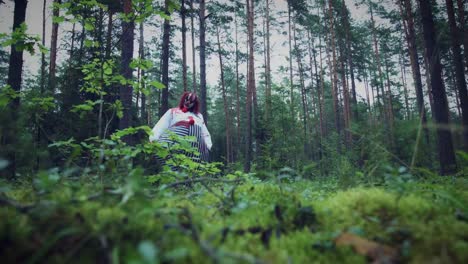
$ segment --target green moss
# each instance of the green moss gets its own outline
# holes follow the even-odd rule
[[[468,223],[455,213],[467,213],[458,205],[467,203],[467,191],[450,182],[437,183],[425,182],[408,185],[411,191],[400,195],[392,189],[359,187],[339,192],[334,185],[305,181],[279,184],[269,182],[255,183],[248,182],[237,187],[233,195],[224,195],[233,187],[229,186],[212,185],[216,195],[198,185],[191,189],[161,193],[152,199],[137,195],[122,205],[120,196],[104,196],[92,201],[70,202],[73,197],[87,195],[81,189],[77,192],[56,190],[48,195],[33,211],[22,213],[10,207],[0,207],[0,234],[3,240],[8,239],[9,245],[1,250],[16,248],[10,259],[31,260],[30,256],[43,251],[44,255],[38,255],[38,261],[46,256],[50,263],[63,262],[94,262],[103,255],[102,239],[106,239],[108,255],[112,253],[123,262],[140,261],[142,257],[138,247],[142,241],[148,241],[157,248],[159,260],[181,263],[206,263],[212,260],[192,236],[191,223],[199,234],[201,241],[207,244],[224,263],[238,263],[239,259],[228,255],[232,254],[246,258],[257,258],[269,263],[364,263],[366,258],[356,253],[349,247],[334,247],[333,239],[343,231],[353,232],[363,237],[392,247],[400,251],[405,261],[416,263],[435,262],[465,263],[468,259]],[[8,192],[8,197],[31,202],[30,187],[20,188]],[[67,235],[57,236],[70,228],[75,231]],[[72,255],[81,255],[76,260]],[[191,221],[186,213],[190,211]]]

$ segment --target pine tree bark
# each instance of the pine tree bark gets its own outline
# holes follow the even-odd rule
[[[364,73],[364,83],[366,95],[367,102],[367,106],[368,110],[370,123],[373,124],[373,118],[372,113],[370,100],[369,85],[367,78],[367,73]]]
[[[51,40],[50,56],[49,71],[49,90],[53,93],[55,89],[56,83],[56,66],[57,50],[58,30],[59,24],[54,22],[52,23]],[[60,9],[54,7],[53,12],[53,17],[58,17],[60,14]],[[61,4],[61,0],[54,0],[54,4]]]
[[[306,96],[304,79],[303,74],[303,69],[301,61],[302,57],[297,43],[296,30],[296,23],[293,23],[293,32],[294,46],[296,61],[298,68],[299,78],[300,80],[301,94],[303,122],[303,130],[305,143],[304,146],[304,153],[307,154],[308,148],[307,150],[308,140],[307,133],[308,127],[307,116],[308,114],[306,102]]]
[[[218,56],[219,58],[221,79],[221,83],[223,102],[225,117],[226,144],[226,159],[227,163],[228,163],[232,162],[231,153],[231,148],[230,150],[231,142],[230,144],[231,139],[230,134],[230,122],[226,92],[225,81],[224,72],[223,61],[221,45],[220,40],[220,32],[219,25],[216,26],[217,34]]]
[[[423,126],[424,130],[424,137],[427,145],[430,143],[429,134],[427,127],[427,119],[426,110],[424,104],[424,97],[422,84],[421,71],[419,61],[419,57],[417,48],[416,37],[413,14],[412,9],[412,5],[410,0],[398,0],[399,7],[402,18],[404,29],[406,41],[409,53],[410,60],[413,78],[416,94],[417,108],[421,122],[421,126]]]
[[[10,162],[8,167],[6,168],[9,179],[16,176],[17,162],[15,149],[17,141],[17,133],[18,129],[17,124],[18,111],[20,106],[20,98],[16,97],[10,101],[7,108],[10,112],[9,122],[2,124],[3,128],[1,141],[2,147],[6,149],[6,159]],[[20,49],[16,43],[11,45],[11,49],[10,53],[7,84],[17,93],[19,93],[21,89],[23,65],[23,50]],[[28,0],[14,0],[15,4],[13,18],[13,32],[21,27],[25,20],[26,11]]]
[[[288,0],[288,27],[289,47],[289,64],[290,84],[290,103],[291,115],[294,121],[295,114],[294,113],[294,88],[293,75],[293,71],[292,56],[293,58],[292,49],[292,26],[291,19],[292,7],[290,3],[291,0]]]
[[[206,32],[206,28],[205,24],[206,20],[205,15],[205,0],[200,0],[199,20],[200,22],[199,29],[200,37],[199,42],[200,40],[200,94],[201,112],[204,117],[205,123],[208,123],[207,100],[206,79],[206,41],[205,36]]]
[[[453,0],[446,0],[447,11],[451,36],[451,45],[453,57],[453,61],[455,69],[456,85],[460,99],[460,104],[462,112],[462,119],[463,131],[464,145],[463,150],[468,152],[468,95],[466,82],[465,78],[464,65],[460,47],[460,33],[457,26],[455,17],[455,13],[453,4]],[[467,52],[465,49],[465,53]]]
[[[431,2],[424,0],[418,0],[420,6],[421,22],[422,20],[425,49],[430,73],[430,80],[434,102],[434,117],[437,128],[437,136],[440,167],[440,174],[445,175],[456,172],[457,168],[453,145],[451,132],[449,126],[449,120],[448,105],[445,88],[442,78],[442,66],[440,62],[439,46],[435,30]]]
[[[332,0],[328,0],[328,16],[330,21],[329,28],[330,35],[329,40],[331,44],[332,54],[332,69],[331,69],[333,77],[332,85],[333,105],[335,121],[335,128],[337,133],[339,134],[341,133],[340,118],[339,110],[338,87],[337,65],[336,52],[336,48],[335,31],[334,26],[333,5]],[[339,149],[340,144],[338,144]]]
[[[406,71],[405,62],[404,58],[403,49],[401,51],[400,58],[401,78],[402,84],[404,91],[405,108],[406,114],[406,119],[409,120],[411,119],[411,115],[409,107],[409,100],[408,89],[406,79]]]
[[[109,59],[111,54],[112,48],[111,43],[112,45],[112,40],[113,22],[113,18],[114,12],[111,10],[109,10],[108,18],[108,22],[106,36],[106,41],[105,58],[108,59]]]
[[[318,132],[320,136],[320,142],[324,134],[323,131],[323,124],[322,101],[322,95],[323,97],[321,86],[322,86],[321,81],[322,74],[321,73],[322,69],[320,69],[320,74],[318,70],[317,60],[317,56],[313,41],[311,36],[311,32],[307,30],[308,37],[309,59],[310,60],[311,78],[313,78],[314,74],[313,75],[312,69],[314,66],[315,70],[315,78],[316,86],[315,90],[316,92],[316,96],[311,95],[315,98],[315,104],[317,109],[318,107],[319,119],[319,124],[318,122],[319,129],[317,129]],[[321,155],[319,152],[319,156]]]
[[[42,94],[44,93],[45,85],[45,78],[46,74],[45,69],[46,68],[45,53],[42,53],[41,56],[41,68],[40,93]],[[42,18],[42,38],[41,42],[43,46],[45,46],[46,30],[46,10],[47,0],[45,0],[43,1]]]
[[[393,101],[392,96],[390,79],[389,72],[390,70],[388,64],[388,58],[386,58],[385,61],[386,82],[387,84],[387,99],[388,97],[387,104],[387,110],[388,116],[389,130],[390,144],[393,149],[395,147],[394,140],[394,118]]]
[[[270,51],[270,10],[269,4],[270,0],[265,0],[265,16],[266,38],[266,60],[265,71],[266,75],[265,78],[266,82],[265,87],[266,88],[265,93],[265,120],[269,120],[270,116],[271,106],[271,65],[270,58],[271,60]]]
[[[248,73],[247,94],[246,107],[247,122],[246,131],[246,151],[244,167],[244,172],[249,172],[251,167],[252,149],[252,116],[251,109],[253,96],[253,92],[255,88],[255,78],[254,55],[254,30],[253,21],[254,17],[253,8],[253,0],[246,0],[247,5],[248,31],[249,62],[248,64],[249,68]]]
[[[321,112],[320,126],[321,138],[320,153],[322,153],[322,140],[326,133],[326,128],[324,124],[324,120],[323,115],[324,117],[324,93],[325,89],[324,84],[324,71],[323,67],[322,46],[322,36],[319,32],[319,50],[320,70],[320,91],[319,102],[320,114]],[[319,24],[321,24],[320,21],[320,10],[318,6],[317,15],[319,18]],[[323,32],[323,27],[322,30]]]
[[[181,0],[181,11],[180,9],[182,28],[181,27],[182,35],[182,64],[183,82],[183,86],[184,92],[187,91],[187,66],[186,45],[186,31],[187,31],[186,27],[186,23],[185,19],[186,17],[185,0]]]
[[[141,120],[143,120],[143,124],[147,124],[146,101],[146,96],[144,91],[146,87],[144,86],[146,85],[145,80],[145,76],[146,74],[144,69],[141,69],[140,76],[140,81],[141,99],[141,103],[140,112]],[[145,52],[145,47],[144,42],[145,44],[144,35],[144,23],[140,21],[140,25],[139,32],[140,30],[139,51],[139,56],[142,61],[146,59]]]
[[[132,74],[133,70],[130,67],[130,63],[132,59],[133,55],[134,45],[134,21],[131,20],[127,22],[125,21],[122,22],[122,37],[121,41],[122,45],[121,55],[122,59],[121,64],[121,73],[124,78],[128,80],[132,80]],[[123,108],[123,117],[119,121],[119,130],[125,129],[132,126],[132,107],[133,87],[129,84],[125,84],[120,86],[119,93]],[[132,7],[132,0],[124,0],[123,5],[123,10],[125,15],[129,15],[133,12]],[[131,137],[128,137],[123,140],[127,143],[132,143]]]
[[[69,59],[69,65],[71,68],[72,63],[72,59],[74,55],[75,43],[76,27],[76,23],[73,23],[72,28],[71,42],[69,54],[70,54]]]
[[[170,54],[169,56],[170,48],[170,33],[171,29],[170,20],[166,19],[165,18],[163,26],[163,34],[162,51],[161,72],[162,76],[161,81],[167,87],[164,89],[162,89],[161,96],[161,104],[159,114],[161,118],[169,108],[169,60]],[[170,15],[168,9],[169,4],[169,0],[165,0],[165,11],[167,15]]]
[[[358,110],[357,103],[356,86],[354,72],[354,64],[352,50],[351,29],[350,20],[347,9],[346,4],[344,0],[342,2],[342,7],[343,23],[345,28],[346,50],[345,52],[347,57],[347,62],[348,62],[351,81],[351,91],[352,95],[351,100],[352,105],[353,119],[358,120]]]
[[[349,94],[349,90],[346,79],[346,72],[345,61],[347,56],[345,53],[344,48],[345,50],[343,41],[341,41],[340,46],[340,69],[341,81],[343,89],[342,94],[343,92],[343,111],[344,127],[344,131],[346,147],[350,148],[351,142],[351,135],[349,131],[351,118],[350,101]]]
[[[192,52],[192,80],[192,89],[194,93],[197,93],[197,86],[196,67],[196,56],[195,37],[194,17],[195,11],[193,5],[194,0],[191,0],[190,3],[191,15],[190,20],[191,18],[191,32]]]
[[[237,116],[236,129],[236,139],[237,145],[236,156],[236,160],[239,155],[241,147],[240,142],[241,133],[240,132],[240,86],[239,65],[239,53],[238,32],[237,17],[237,13],[235,16],[235,52],[236,74],[236,112]]]
[[[380,109],[384,119],[384,123],[387,129],[389,128],[388,121],[388,114],[386,110],[386,105],[385,94],[383,86],[383,78],[382,67],[381,63],[377,37],[375,26],[375,20],[373,14],[372,2],[369,6],[370,13],[371,17],[371,26],[373,42],[375,58],[376,59],[378,74],[378,79],[377,92],[379,95],[379,87],[380,89],[380,93],[382,96],[382,105]]]
[[[43,51],[41,54],[41,66],[40,87],[40,93],[41,97],[44,93],[45,87],[46,69],[46,65],[45,54]],[[46,29],[46,10],[47,0],[43,0],[42,19],[42,35],[41,44],[45,47]],[[38,149],[41,144],[41,128],[40,130],[41,125],[39,120],[38,119],[35,123],[37,131],[36,132],[36,141],[35,143],[36,145]],[[40,157],[38,156],[37,155],[35,167],[34,169],[37,170],[39,167],[40,161]]]
[[[466,1],[461,0],[457,0],[458,11],[458,15],[460,27],[460,34],[459,38],[463,44],[464,48],[464,52],[465,66],[466,73],[468,73],[468,24],[467,26],[468,21],[466,20],[465,13],[466,7],[465,9]]]

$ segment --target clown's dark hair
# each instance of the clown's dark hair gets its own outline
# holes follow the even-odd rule
[[[184,102],[187,97],[189,97],[190,101],[195,103],[191,109],[187,109],[190,111],[196,114],[200,113],[199,112],[199,102],[198,98],[196,94],[192,92],[184,92],[181,97],[179,103],[178,107],[182,110],[184,107]]]

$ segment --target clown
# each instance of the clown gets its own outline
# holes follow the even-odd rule
[[[199,113],[199,101],[197,95],[194,93],[188,92],[184,92],[180,99],[178,107],[172,108],[167,111],[156,124],[152,130],[152,133],[149,138],[150,141],[166,142],[170,144],[174,144],[169,138],[169,131],[181,136],[194,136],[197,140],[191,145],[199,150],[200,155],[189,154],[188,156],[197,161],[208,161],[208,153],[212,146],[211,136],[205,124],[204,119],[201,113]]]

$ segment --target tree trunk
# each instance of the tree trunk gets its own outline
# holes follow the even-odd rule
[[[393,105],[393,101],[392,96],[390,79],[389,72],[390,70],[388,64],[388,59],[386,59],[385,62],[386,79],[387,85],[387,99],[388,97],[387,104],[387,109],[388,117],[389,129],[390,145],[393,149],[395,147],[394,142],[394,120]]]
[[[294,108],[294,103],[293,105],[294,99],[294,87],[293,76],[293,72],[292,55],[293,57],[292,50],[292,33],[291,26],[292,28],[291,19],[291,15],[292,9],[291,5],[288,0],[288,27],[289,47],[289,64],[290,84],[290,103],[291,113],[293,120],[295,119]]]
[[[140,81],[141,99],[141,107],[140,111],[141,115],[140,115],[144,125],[149,124],[147,123],[146,102],[146,96],[144,91],[146,87],[144,86],[146,85],[145,80],[145,71],[143,68],[140,73]],[[144,23],[140,21],[140,29],[139,27],[140,32],[139,51],[139,55],[141,60],[145,60],[146,59],[144,46]]]
[[[344,133],[346,146],[348,149],[351,145],[351,135],[349,130],[350,126],[351,113],[350,106],[349,90],[346,79],[346,74],[345,59],[347,56],[345,53],[344,48],[345,50],[343,41],[340,41],[340,63],[341,81],[343,89],[342,94],[343,92],[343,107],[344,129]]]
[[[10,101],[7,108],[11,111],[9,121],[4,126],[1,134],[3,138],[1,139],[2,146],[6,146],[6,159],[10,162],[7,171],[8,177],[12,178],[15,177],[17,165],[16,160],[16,153],[15,149],[17,140],[17,135],[16,131],[18,131],[17,122],[18,112],[20,104],[20,98],[16,97]],[[18,46],[16,44],[12,44],[10,53],[7,84],[17,93],[19,93],[21,89],[23,62],[23,51],[19,49],[17,51]],[[25,17],[28,0],[14,0],[15,3],[13,19],[13,32],[20,28],[21,24],[25,22]]]
[[[373,118],[371,108],[370,98],[369,87],[367,77],[367,73],[364,73],[364,83],[366,95],[367,102],[367,106],[369,114],[369,119],[371,124],[373,124]]]
[[[322,140],[326,133],[326,127],[324,124],[323,116],[324,114],[324,89],[325,91],[324,82],[324,71],[323,67],[322,46],[322,37],[320,33],[319,38],[319,44],[320,74],[320,91],[319,104],[321,116],[320,122],[321,136],[321,140],[320,153],[322,153]],[[319,18],[319,24],[321,24],[320,21],[320,14],[319,16],[320,11],[318,7],[318,9],[317,14]]]
[[[185,0],[181,0],[181,11],[180,9],[182,28],[181,27],[182,35],[182,58],[183,78],[183,86],[184,92],[187,91],[187,70],[186,41],[186,30],[187,32],[185,19],[186,17]]]
[[[217,33],[217,37],[218,53],[220,66],[221,80],[222,95],[223,99],[224,107],[225,118],[224,116],[225,121],[226,141],[226,160],[228,164],[232,161],[231,157],[230,140],[231,140],[230,135],[230,124],[229,126],[230,121],[229,117],[228,104],[226,94],[225,82],[223,66],[222,52],[221,48],[220,37],[220,32],[219,25],[216,26]]]
[[[265,88],[265,119],[267,123],[270,118],[271,104],[271,74],[270,57],[271,59],[270,52],[270,21],[269,4],[270,0],[265,0],[266,5],[265,10],[265,14],[266,22],[265,20],[266,32],[266,57],[265,74],[266,72],[265,81],[266,81]]]
[[[159,114],[161,118],[169,108],[169,60],[170,54],[169,56],[170,50],[170,33],[171,29],[170,20],[166,19],[165,18],[163,26],[163,33],[162,52],[161,56],[162,58],[162,65],[161,69],[162,79],[161,77],[162,83],[167,87],[164,89],[162,89],[161,98],[161,104]],[[165,11],[167,15],[170,15],[168,10],[169,0],[165,0]]]
[[[40,86],[40,93],[41,97],[44,93],[45,87],[46,69],[46,65],[45,54],[43,51],[41,54],[41,65]],[[46,29],[46,10],[47,0],[43,0],[42,19],[42,37],[41,44],[45,47]],[[36,147],[38,150],[41,143],[41,123],[38,119],[35,123],[37,131],[36,132]],[[40,162],[40,158],[38,155],[36,158],[35,170],[38,170]]]
[[[307,31],[308,35],[308,42],[309,54],[311,73],[311,80],[313,75],[312,69],[313,67],[315,68],[316,94],[315,98],[316,98],[315,103],[318,108],[319,116],[319,124],[318,122],[319,128],[317,133],[321,134],[320,135],[320,143],[324,134],[323,131],[323,122],[322,103],[321,99],[323,95],[322,92],[321,85],[322,87],[321,80],[321,73],[322,69],[320,69],[320,76],[319,74],[317,62],[317,56],[315,48],[312,47],[314,43],[311,42],[313,42],[310,31]],[[319,155],[321,155],[320,152]]]
[[[208,123],[207,101],[206,78],[206,42],[205,35],[206,31],[205,22],[205,0],[200,0],[199,20],[200,20],[199,30],[200,36],[200,90],[201,112],[204,117],[205,123]]]
[[[334,24],[333,7],[332,0],[328,0],[328,7],[329,5],[328,14],[330,22],[329,28],[332,53],[332,69],[331,69],[333,77],[332,85],[333,105],[335,121],[335,128],[337,133],[339,134],[341,133],[340,120],[339,108],[338,93],[338,80],[337,71],[336,52],[335,35]],[[337,147],[339,148],[340,143]]]
[[[41,96],[44,92],[45,84],[45,79],[46,71],[45,73],[46,64],[45,57],[45,53],[42,53],[41,56],[41,77],[40,90]],[[44,0],[43,3],[42,16],[43,14],[42,21],[42,45],[45,46],[46,28],[46,10],[47,0]]]
[[[424,104],[424,97],[422,85],[421,71],[420,69],[419,58],[416,41],[416,35],[414,25],[414,20],[412,12],[412,5],[410,0],[398,0],[404,28],[405,36],[409,53],[410,60],[413,78],[416,94],[417,108],[421,121],[421,125],[424,129],[424,135],[426,142],[426,144],[430,144],[429,133],[427,126],[427,121],[426,110]],[[403,11],[403,3],[404,7],[405,11]]]
[[[54,93],[56,84],[56,68],[57,48],[58,30],[59,24],[53,22],[52,24],[51,41],[50,54],[49,75],[49,90],[53,93]],[[54,7],[53,12],[53,17],[58,17],[60,14],[60,9]],[[61,4],[61,0],[54,0],[54,4]]]
[[[308,141],[307,133],[308,127],[307,117],[308,113],[306,103],[306,96],[302,65],[301,61],[302,57],[297,43],[296,30],[296,23],[293,23],[293,31],[294,47],[296,55],[296,60],[298,67],[298,71],[300,79],[301,93],[302,107],[303,117],[303,121],[304,143],[304,154],[307,154],[308,148],[307,149]]]
[[[437,135],[440,166],[440,174],[445,175],[450,174],[455,172],[457,168],[449,123],[448,103],[446,97],[446,93],[441,74],[442,70],[442,66],[440,62],[439,45],[437,39],[433,20],[433,16],[431,3],[425,0],[418,0],[420,6],[420,10],[423,28],[424,41],[426,50],[426,55],[428,62],[430,74],[430,80],[434,102],[434,116],[437,127]]]
[[[111,59],[112,47],[113,18],[114,12],[112,9],[108,11],[108,17],[106,37],[106,41],[104,53],[105,54],[104,59],[106,61]],[[118,96],[117,86],[113,84],[109,86],[104,84],[104,90],[107,94],[103,96],[105,102],[111,104],[115,102]],[[105,128],[103,132],[103,137],[104,139],[109,132],[113,132],[117,126],[116,120],[112,118],[113,120],[106,120],[111,126],[110,131]]]
[[[369,104],[369,108],[372,113],[373,120],[372,118],[373,125],[376,125],[377,121],[377,112],[375,107],[376,103],[376,99],[378,102],[378,97],[377,95],[377,100],[374,91],[374,88],[372,84],[372,76],[375,76],[375,73],[371,67],[370,69],[370,65],[368,65],[369,73],[369,85],[371,92],[371,97],[373,105],[373,107],[372,108]],[[378,87],[376,90],[378,95]]]
[[[236,132],[236,140],[237,144],[236,159],[240,152],[240,121],[240,91],[239,62],[239,58],[238,37],[237,14],[236,16],[235,14],[235,51],[236,73],[236,111],[237,115]]]
[[[130,67],[130,63],[132,59],[133,55],[134,45],[134,21],[127,21],[129,22],[122,21],[122,37],[121,41],[122,45],[121,55],[122,59],[121,66],[121,73],[124,78],[128,80],[132,80],[132,74],[133,70]],[[123,107],[123,117],[119,121],[119,130],[125,129],[132,126],[132,107],[133,87],[129,84],[125,84],[120,86],[120,99],[122,103]],[[132,0],[124,0],[123,5],[123,10],[126,15],[133,13],[132,6]],[[130,137],[125,139],[125,143],[133,143]]]
[[[112,39],[113,21],[113,16],[114,12],[111,10],[109,10],[108,24],[106,36],[106,42],[105,57],[106,59],[110,59],[110,57],[112,49],[111,45],[112,43]]]
[[[461,111],[461,107],[459,95],[458,91],[455,88],[455,92],[456,104],[457,112],[458,116],[461,116],[462,115]],[[456,81],[455,82],[454,77],[452,73],[451,78],[452,84],[455,85]]]
[[[358,118],[357,100],[356,89],[355,79],[354,72],[354,65],[352,53],[351,27],[349,19],[348,11],[346,5],[345,0],[342,0],[342,7],[343,23],[345,28],[346,48],[347,62],[348,62],[351,81],[351,89],[352,95],[351,99],[353,115],[353,119],[357,120]]]
[[[466,20],[465,13],[466,8],[463,6],[466,4],[466,0],[465,1],[461,0],[457,0],[458,11],[458,15],[460,27],[460,32],[459,41],[461,38],[464,48],[464,54],[466,71],[468,74],[468,27],[467,25],[468,21]]]
[[[94,39],[98,44],[99,42],[99,47],[94,47],[93,50],[94,50],[93,55],[94,58],[98,58],[102,61],[104,57],[103,49],[102,48],[103,41],[104,15],[104,11],[102,8],[98,8],[99,10],[98,16],[94,24],[94,28],[98,29],[93,31],[94,35]]]
[[[404,56],[403,51],[403,47],[401,50],[400,58],[401,76],[402,84],[404,91],[405,108],[406,112],[406,119],[409,120],[411,119],[411,115],[409,107],[409,99],[407,86],[406,79],[406,70]]]
[[[463,59],[461,53],[459,35],[460,37],[459,31],[456,24],[454,8],[452,0],[446,0],[447,11],[448,17],[451,36],[451,42],[456,81],[456,85],[460,99],[460,103],[462,112],[462,119],[463,131],[464,145],[463,150],[468,152],[468,95],[464,69]],[[467,52],[465,49],[465,53]]]
[[[252,152],[252,118],[251,111],[253,92],[255,89],[255,78],[254,55],[254,25],[253,0],[246,0],[247,5],[248,31],[249,60],[248,66],[249,66],[248,74],[247,93],[246,108],[247,122],[246,131],[247,129],[246,141],[246,152],[244,168],[246,172],[250,171]]]
[[[379,89],[380,87],[380,92],[382,96],[382,105],[380,109],[381,113],[382,115],[383,113],[384,122],[387,132],[389,128],[388,117],[388,113],[386,110],[386,105],[385,94],[383,86],[383,76],[381,63],[380,58],[380,52],[379,52],[377,36],[375,26],[375,20],[373,15],[373,11],[372,4],[369,5],[369,6],[371,17],[371,26],[374,49],[374,52],[376,60],[378,72],[378,78],[377,93],[379,93]]]
[[[75,42],[76,28],[76,23],[73,23],[72,27],[71,44],[69,54],[70,54],[69,59],[69,66],[70,68],[72,64],[72,60],[74,55]]]
[[[196,68],[196,56],[195,37],[194,17],[194,15],[195,13],[193,5],[194,0],[191,0],[190,3],[190,8],[192,13],[191,16],[191,31],[192,51],[192,80],[192,88],[194,93],[197,93],[197,87]]]

